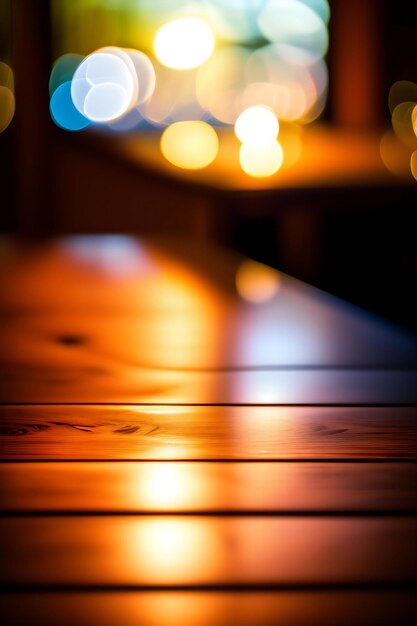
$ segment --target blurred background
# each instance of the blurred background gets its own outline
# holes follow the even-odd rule
[[[197,241],[218,243],[270,265],[417,331],[417,255],[414,214],[417,208],[417,86],[416,23],[406,0],[205,0],[189,2],[178,0],[0,0],[0,225],[2,233],[36,237],[67,233],[130,233],[142,235],[179,235]]]

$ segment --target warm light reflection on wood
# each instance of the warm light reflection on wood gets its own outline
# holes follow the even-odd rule
[[[133,480],[130,484],[135,488],[135,493],[128,501],[138,502],[142,506],[152,510],[160,510],[192,509],[202,496],[210,499],[207,489],[209,482],[200,474],[193,472],[193,468],[182,464],[160,462],[151,464],[139,469],[137,483]]]
[[[360,510],[398,512],[410,509],[417,511],[417,464],[410,462],[337,463],[319,462],[233,462],[116,462],[62,462],[53,464],[38,461],[33,463],[0,463],[0,513],[37,511],[42,512],[125,513],[142,515],[155,512],[168,513],[209,513],[223,511],[237,513],[263,512],[347,512]]]
[[[60,626],[92,626],[93,620],[101,626],[113,626],[117,624],[125,626],[230,626],[235,623],[241,626],[274,626],[281,623],[287,626],[311,626],[313,615],[314,623],[323,626],[351,626],[358,623],[358,615],[369,626],[393,625],[414,626],[415,618],[415,590],[383,590],[336,591],[258,591],[253,590],[242,592],[218,591],[165,591],[151,592],[147,591],[102,593],[98,592],[54,592],[10,594],[7,599],[3,598],[5,608],[14,619],[13,626],[20,626],[37,616],[36,626],[56,626],[56,616],[59,615]]]
[[[415,587],[417,581],[416,526],[416,408],[404,404],[415,401],[415,344],[409,336],[280,273],[279,286],[267,303],[242,303],[236,293],[236,271],[243,259],[194,248],[163,252],[163,247],[124,238],[85,237],[42,246],[2,246],[0,375],[3,404],[0,408],[1,467],[0,532],[5,567],[0,582],[13,591],[6,600],[6,612],[20,624],[61,625],[215,626],[304,625],[312,614],[319,625],[349,625],[365,614],[357,598],[335,597],[335,588],[367,591],[366,624],[380,625],[381,608],[401,615],[384,590]],[[368,590],[379,587],[385,593],[370,599]],[[319,600],[320,589],[333,589]],[[258,589],[275,589],[271,597]]]
[[[373,407],[195,406],[183,406],[179,414],[176,406],[172,414],[165,408],[162,414],[147,413],[147,407],[129,406],[115,406],[52,405],[48,406],[0,406],[0,426],[8,444],[2,447],[1,453],[5,459],[102,459],[161,459],[274,459],[407,458],[414,458],[417,439],[415,424],[416,409],[412,407]],[[261,377],[259,390],[263,390]]]
[[[188,596],[180,592],[176,594],[165,593],[161,596],[152,595],[148,594],[144,597],[138,598],[141,606],[140,611],[132,606],[132,613],[138,615],[139,611],[144,620],[149,620],[149,623],[156,626],[212,626],[218,623],[217,620],[221,619],[222,609],[218,604],[208,601],[202,606],[198,593],[193,593]]]
[[[336,518],[321,516],[307,518],[294,516],[274,517],[240,516],[236,517],[200,517],[172,516],[162,519],[156,516],[138,518],[118,516],[102,517],[69,517],[0,518],[0,535],[14,538],[2,546],[4,558],[8,565],[0,574],[0,582],[11,584],[78,585],[86,586],[105,585],[193,585],[279,584],[284,585],[330,584],[354,584],[358,581],[370,584],[407,581],[415,585],[417,581],[417,546],[415,540],[417,525],[416,518],[396,517]]]
[[[124,538],[127,551],[123,560],[128,561],[127,567],[133,572],[137,567],[147,579],[155,584],[177,584],[203,576],[210,579],[221,570],[223,565],[221,537],[209,522],[190,524],[187,519],[175,518],[150,518],[128,526]]]
[[[171,404],[232,403],[248,404],[271,403],[348,403],[414,402],[416,385],[408,383],[412,374],[399,370],[415,363],[415,342],[395,328],[388,331],[386,325],[304,284],[279,273],[279,289],[266,304],[243,307],[235,286],[236,273],[243,259],[236,255],[221,254],[202,245],[163,246],[126,237],[74,237],[41,246],[14,245],[4,250],[1,272],[2,314],[0,364],[2,399],[7,402],[99,402]],[[388,373],[387,364],[396,370]]]

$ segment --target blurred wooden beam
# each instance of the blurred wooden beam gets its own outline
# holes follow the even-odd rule
[[[48,82],[51,62],[51,40],[50,1],[17,0],[12,3],[13,66],[15,74],[16,108],[16,130],[15,155],[17,178],[18,227],[21,232],[31,234],[50,230],[51,222],[51,196],[50,139],[51,125],[49,114]]]
[[[382,120],[384,97],[382,92],[381,59],[381,3],[376,0],[336,0],[332,2],[331,35],[331,76],[330,83],[333,121],[343,126],[377,126]]]

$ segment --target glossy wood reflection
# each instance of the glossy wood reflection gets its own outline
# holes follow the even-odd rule
[[[382,593],[367,590],[345,591],[288,591],[262,592],[245,590],[245,593],[227,592],[176,591],[172,592],[127,592],[98,593],[90,592],[20,593],[7,596],[0,594],[0,604],[5,614],[10,615],[9,626],[19,626],[29,623],[33,626],[55,626],[58,614],[60,626],[90,626],[94,623],[104,626],[137,626],[142,623],[151,626],[229,626],[234,623],[243,626],[275,626],[282,623],[286,626],[310,626],[314,623],[323,626],[350,626],[354,624],[364,623],[368,626],[391,626],[396,623],[405,626],[415,626],[415,593],[410,591],[386,590]]]
[[[4,544],[2,550],[7,567],[0,575],[0,583],[9,585],[84,586],[146,586],[296,585],[417,583],[417,519],[358,519],[320,518],[304,519],[289,517],[276,519],[255,517],[226,518],[152,517],[143,518],[119,517],[93,517],[71,518],[0,518],[0,535],[14,539]]]
[[[270,459],[417,458],[417,409],[413,407],[288,407],[124,406],[95,406],[73,405],[25,406],[0,406],[0,438],[3,442],[0,452],[3,459],[145,459],[149,460],[186,459]]]
[[[383,513],[387,514],[417,512],[417,463],[305,463],[270,462],[248,463],[160,462],[143,463],[95,462],[58,463],[51,467],[50,463],[9,463],[0,465],[0,513],[16,512],[38,514],[43,512],[65,515],[79,512],[100,514],[174,512],[235,514],[240,512],[276,514],[301,513]]]
[[[255,280],[251,278],[250,290],[243,291],[236,277],[245,260],[234,254],[184,241],[153,242],[112,236],[108,237],[75,237],[37,245],[6,244],[1,247],[0,280],[1,297],[0,358],[0,396],[3,402],[109,402],[188,404],[272,404],[417,403],[417,341],[413,336],[320,291],[275,271],[276,287],[266,302],[256,302],[258,284],[262,283],[262,266],[254,264]]]
[[[0,240],[0,544],[2,560],[0,606],[6,626],[137,626],[274,626],[281,623],[290,626],[411,626],[415,621],[414,603],[417,578],[417,339],[368,314],[275,271],[272,297],[261,302],[262,267],[249,265],[255,282],[242,286],[237,278],[247,260],[194,242],[152,241],[113,237],[74,237],[34,244]]]

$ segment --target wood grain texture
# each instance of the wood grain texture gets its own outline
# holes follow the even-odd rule
[[[5,566],[0,574],[0,583],[9,585],[84,586],[184,586],[270,585],[383,584],[417,584],[417,519],[401,518],[295,518],[243,517],[227,518],[171,516],[167,518],[155,517],[92,517],[65,518],[0,518],[0,528],[2,559]]]
[[[27,514],[55,513],[60,514],[81,512],[90,514],[145,513],[194,513],[221,512],[226,514],[267,512],[279,514],[298,513],[386,513],[417,512],[417,463],[302,463],[272,462],[246,463],[164,462],[141,463],[97,462],[48,463],[0,463],[0,513],[20,512]]]
[[[56,626],[58,615],[60,626],[90,626],[97,624],[101,626],[177,626],[228,626],[235,624],[242,626],[275,626],[280,623],[289,626],[308,626],[319,624],[323,626],[351,626],[356,623],[371,626],[415,626],[415,593],[408,591],[325,591],[261,592],[245,590],[245,593],[221,592],[131,592],[95,593],[91,592],[17,593],[7,596],[0,594],[0,605],[3,615],[8,615],[8,626]]]
[[[306,459],[393,458],[412,459],[417,457],[417,435],[416,408],[394,407],[291,407],[147,406],[95,406],[73,405],[19,406],[0,406],[1,459],[76,459],[80,460],[133,459],[161,460],[174,459]]]

